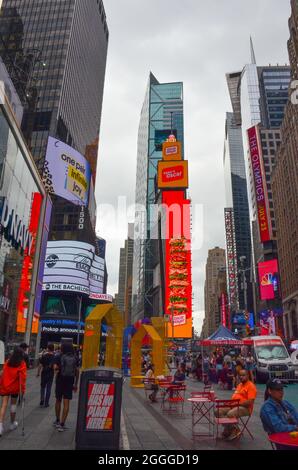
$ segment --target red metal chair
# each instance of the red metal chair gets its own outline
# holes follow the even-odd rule
[[[216,439],[218,439],[219,426],[224,425],[222,426],[229,425],[238,425],[239,421],[238,417],[234,417],[230,418],[226,416],[226,415],[230,410],[237,408],[237,413],[235,413],[239,416],[239,409],[240,401],[238,400],[215,400],[215,409],[214,411],[215,417],[214,421],[216,426]],[[220,416],[221,412],[224,408],[227,412],[225,412],[225,416]]]
[[[179,406],[181,410],[180,415],[183,415],[184,411],[184,407],[185,397],[186,386],[184,385],[170,385],[170,386],[167,393],[163,400],[162,405],[162,411],[165,412],[172,413],[176,413],[178,414]],[[166,403],[168,403],[168,407],[166,407]]]
[[[246,430],[247,434],[248,433],[252,440],[254,440],[254,438],[252,434],[248,428],[248,424],[250,420],[252,413],[248,416],[240,416],[239,419],[239,426],[241,433],[239,437],[242,437]]]
[[[156,379],[154,378],[147,378],[145,379],[144,380],[144,387],[145,395],[147,400],[149,399],[149,395],[152,393],[153,393],[152,385],[156,384]]]

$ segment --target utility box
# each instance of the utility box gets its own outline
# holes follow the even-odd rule
[[[121,410],[122,398],[123,376],[122,371],[118,369],[99,367],[101,368],[88,369],[82,372],[80,383],[79,405],[76,432],[76,450],[118,450],[120,446]]]

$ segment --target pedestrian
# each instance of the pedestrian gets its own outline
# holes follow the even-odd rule
[[[41,376],[41,391],[40,406],[45,408],[49,407],[49,403],[54,376],[54,362],[55,358],[54,353],[54,344],[49,343],[46,351],[39,360],[39,365],[37,373],[37,377]]]
[[[12,431],[18,427],[18,423],[16,420],[16,406],[18,397],[20,393],[24,395],[26,387],[27,368],[25,363],[23,350],[19,347],[15,347],[12,355],[5,364],[0,376],[0,395],[2,398],[2,404],[0,412],[0,438],[3,433],[3,424],[7,408],[10,400],[10,416],[11,420],[10,429]]]
[[[24,360],[26,364],[27,369],[31,368],[30,367],[29,352],[29,346],[25,343],[21,343],[20,346],[23,352]]]
[[[148,389],[152,390],[152,392],[149,396],[150,401],[153,403],[157,402],[156,398],[159,388],[157,384],[155,382],[154,366],[153,364],[149,364],[147,369],[145,377],[145,386],[151,387]]]
[[[71,401],[73,397],[73,392],[76,392],[79,378],[79,369],[72,344],[68,343],[63,343],[61,347],[61,354],[55,358],[54,369],[56,372],[56,388],[55,392],[56,398],[55,413],[56,411],[56,418],[54,425],[60,433],[66,430],[65,424],[68,416]],[[62,403],[63,399],[63,409],[61,414]]]

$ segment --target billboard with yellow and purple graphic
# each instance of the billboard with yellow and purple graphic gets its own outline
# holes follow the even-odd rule
[[[82,205],[87,206],[90,186],[91,172],[90,165],[83,155],[71,147],[56,139],[49,137],[43,176],[43,181],[46,188],[49,193],[57,195],[77,205]]]

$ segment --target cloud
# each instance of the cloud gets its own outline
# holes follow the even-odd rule
[[[204,308],[205,265],[209,249],[219,246],[225,247],[224,224],[224,210],[225,200],[223,165],[223,152],[225,117],[226,112],[231,110],[225,76],[227,72],[241,70],[250,59],[249,36],[253,37],[258,65],[287,63],[288,18],[290,14],[290,2],[277,0],[215,0],[208,2],[199,0],[105,0],[105,6],[110,34],[110,38],[101,131],[96,195],[98,204],[109,203],[116,205],[118,196],[127,196],[129,205],[134,202],[136,182],[137,140],[140,115],[150,70],[154,73],[160,82],[183,81],[185,106],[185,147],[190,166],[190,193],[193,205],[202,204],[204,212],[202,247],[193,253],[193,278],[196,309],[200,310],[200,319]],[[118,282],[119,252],[126,234],[124,229],[117,233],[118,241],[107,222],[98,219],[98,231],[107,241],[107,258],[111,294]]]

